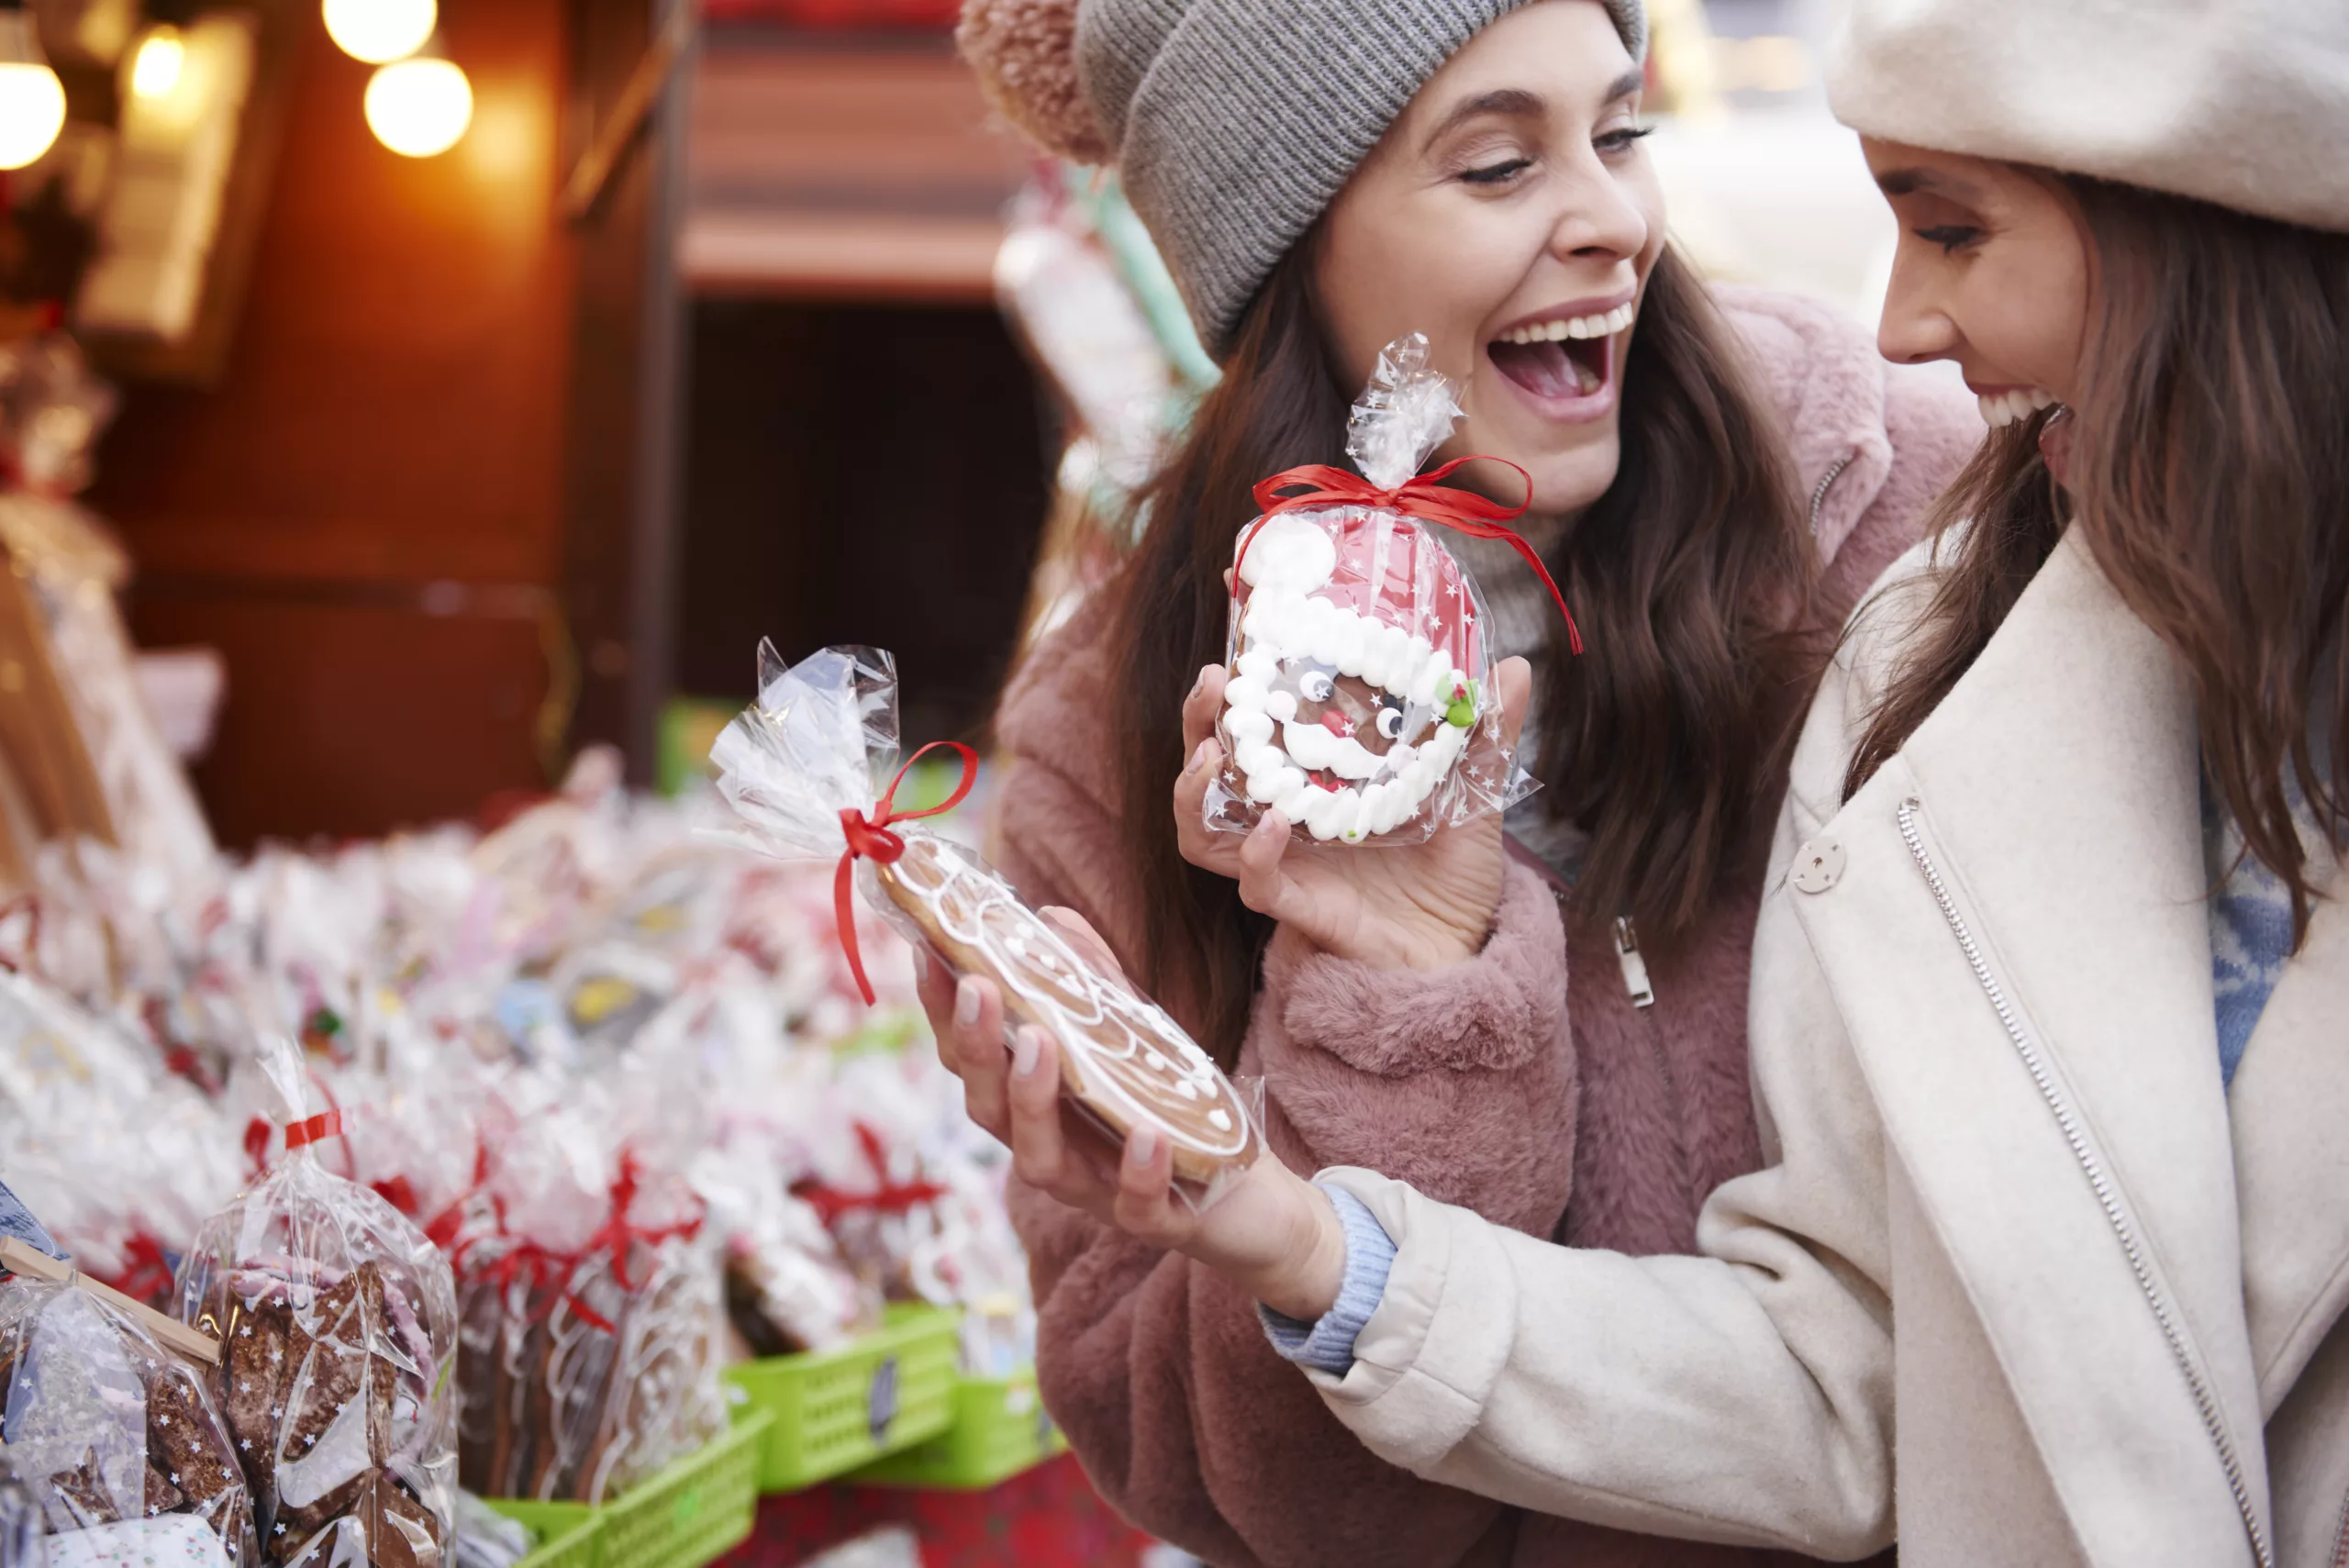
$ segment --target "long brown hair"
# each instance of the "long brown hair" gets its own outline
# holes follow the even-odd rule
[[[2349,593],[2349,428],[2339,401],[2349,384],[2349,236],[2295,227],[2186,198],[2073,175],[2036,172],[2069,196],[2089,246],[2098,295],[2066,462],[2068,498],[2056,490],[2038,450],[2047,414],[1987,442],[1936,509],[1939,528],[1971,519],[1951,540],[1920,640],[1902,662],[1848,770],[1847,796],[1875,773],[1954,686],[1987,643],[2071,522],[2126,604],[2180,656],[2197,701],[2203,762],[2254,855],[2288,886],[2298,941],[2305,936],[2313,895],[2286,786],[2288,768],[2335,847],[2343,844],[2344,786],[2349,786],[2349,651],[2341,635]],[[2330,740],[2322,759],[2311,753],[2312,728]]]
[[[1543,801],[1593,835],[1575,900],[1580,917],[1636,917],[1645,942],[1665,947],[1693,926],[1775,804],[1792,720],[1817,656],[1795,634],[1806,621],[1813,556],[1780,439],[1708,294],[1669,248],[1653,268],[1624,370],[1620,468],[1611,489],[1565,531],[1545,558],[1584,628],[1588,652],[1575,660],[1557,638],[1542,659]],[[1231,882],[1183,862],[1169,818],[1169,791],[1182,766],[1180,704],[1198,669],[1224,656],[1228,601],[1223,580],[1257,480],[1297,463],[1341,462],[1348,406],[1313,299],[1310,238],[1291,250],[1244,317],[1220,383],[1141,500],[1152,520],[1119,578],[1108,651],[1124,702],[1112,717],[1124,869],[1145,911],[1140,977],[1228,1064],[1242,1035],[1270,922],[1243,906]]]

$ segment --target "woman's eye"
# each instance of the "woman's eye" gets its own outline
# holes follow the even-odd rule
[[[1604,155],[1617,155],[1630,150],[1638,141],[1653,133],[1653,127],[1630,126],[1608,131],[1594,138],[1593,145]]]
[[[1397,739],[1402,731],[1403,714],[1399,706],[1382,703],[1375,722],[1378,734],[1390,741]]]
[[[1974,243],[1982,237],[1983,230],[1977,227],[1959,225],[1943,225],[1914,231],[1919,238],[1942,248],[1945,253],[1952,253]]]
[[[1464,172],[1458,177],[1465,183],[1492,185],[1506,183],[1531,165],[1531,160],[1520,157]]]

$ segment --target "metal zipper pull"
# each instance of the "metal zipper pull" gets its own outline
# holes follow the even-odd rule
[[[1635,1008],[1647,1008],[1654,1003],[1654,995],[1647,968],[1638,948],[1633,924],[1630,917],[1619,916],[1614,923],[1614,944],[1627,994]]]

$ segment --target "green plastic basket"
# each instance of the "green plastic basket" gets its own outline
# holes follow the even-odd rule
[[[759,1360],[727,1370],[739,1399],[737,1420],[772,1415],[759,1469],[759,1490],[768,1493],[796,1491],[927,1440],[950,1425],[957,1359],[958,1315],[951,1310],[919,1307],[892,1307],[882,1328],[839,1350]]]
[[[756,1507],[755,1472],[769,1418],[757,1412],[737,1419],[726,1435],[674,1462],[600,1507],[574,1502],[488,1499],[491,1507],[539,1532],[542,1542],[526,1562],[529,1568],[703,1568],[748,1538],[753,1527]]]
[[[599,1568],[703,1568],[751,1536],[755,1520],[760,1446],[770,1429],[755,1413],[702,1449],[677,1461],[598,1509],[602,1517]]]
[[[1066,1451],[1067,1440],[1042,1408],[1032,1372],[1018,1377],[1002,1379],[959,1378],[953,1391],[953,1424],[938,1436],[857,1470],[849,1479],[860,1484],[975,1491],[991,1487]]]
[[[560,1502],[545,1503],[516,1499],[484,1499],[490,1507],[532,1529],[540,1542],[515,1568],[598,1568],[597,1550],[601,1521],[594,1508],[583,1504]]]

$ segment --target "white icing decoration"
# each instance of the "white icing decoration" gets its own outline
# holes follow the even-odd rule
[[[1335,542],[1324,528],[1290,514],[1265,519],[1243,537],[1244,554],[1239,566],[1241,580],[1252,588],[1275,584],[1306,590],[1328,583],[1336,566]]]
[[[1176,1073],[1178,1062],[1191,1074],[1174,1079],[1174,1092],[1187,1101],[1203,1093],[1212,1100],[1227,1094],[1204,1052],[1163,1011],[1085,963],[1056,930],[1017,899],[1008,885],[960,847],[915,829],[930,854],[902,857],[894,880],[902,893],[918,901],[952,940],[977,950],[1065,1045],[1084,1078],[1087,1093],[1119,1108],[1130,1125],[1164,1120],[1137,1092],[1141,1083],[1131,1075],[1145,1064],[1163,1073]],[[1250,1137],[1244,1116],[1237,1122],[1219,1106],[1206,1118],[1220,1139],[1189,1127],[1179,1139],[1211,1158],[1234,1157],[1247,1150]],[[950,913],[959,903],[965,911],[960,919]]]
[[[1297,700],[1295,694],[1285,691],[1275,691],[1268,696],[1264,711],[1275,721],[1285,723],[1294,719],[1297,711]]]

